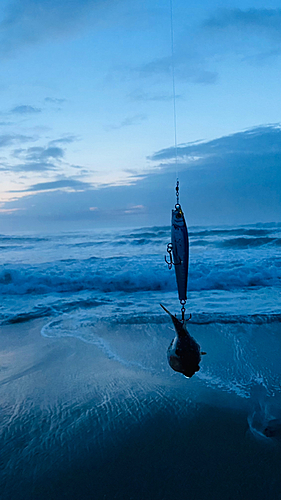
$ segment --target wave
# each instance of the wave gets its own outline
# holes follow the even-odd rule
[[[106,251],[109,254],[114,247],[120,247],[127,248],[127,252],[130,252],[130,248],[135,248],[134,252],[141,251],[142,247],[156,246],[163,245],[163,250],[165,253],[165,246],[170,240],[170,226],[143,228],[107,233],[98,233],[94,232],[82,233],[68,233],[43,236],[23,235],[19,236],[11,235],[0,235],[0,250],[4,251],[8,249],[12,251],[19,249],[28,251],[27,245],[31,245],[34,249],[38,244],[42,250],[48,251],[50,247],[55,248],[62,253],[64,249],[69,252],[72,249],[100,249],[100,252]],[[230,249],[238,249],[257,248],[266,245],[270,245],[273,247],[281,247],[281,241],[280,232],[281,225],[275,224],[237,227],[233,228],[227,227],[207,228],[193,227],[189,228],[190,242],[192,246],[210,247]]]
[[[41,305],[37,305],[24,312],[8,313],[0,314],[0,324],[4,325],[13,324],[25,323],[35,319],[47,317],[53,317],[61,314],[70,313],[71,311],[93,309],[100,306],[104,306],[111,302],[109,299],[105,298],[101,300],[93,299],[83,299],[79,298],[66,301],[62,300],[58,300],[51,304]]]
[[[20,247],[17,245],[1,245],[0,247],[0,251],[4,250],[3,251],[18,249]]]
[[[163,231],[166,232],[171,230],[171,227],[169,226],[154,226],[150,227],[138,228],[131,230],[131,234],[138,233],[141,231],[151,232],[154,233],[158,233]]]
[[[261,237],[266,236],[270,234],[279,233],[281,229],[281,223],[271,223],[269,224],[258,224],[255,226],[245,226],[232,228],[226,227],[222,228],[208,228],[198,229],[193,227],[189,230],[190,235],[199,237],[228,236],[244,236]]]
[[[43,241],[49,241],[50,239],[51,238],[44,237],[40,237],[24,236],[0,235],[0,243],[5,242],[3,243],[8,242],[23,244],[24,243],[35,243]]]
[[[224,325],[230,324],[237,325],[239,324],[244,325],[263,325],[275,323],[281,323],[281,314],[272,313],[268,314],[253,314],[243,315],[220,313],[197,313],[192,315],[191,319],[189,320],[188,324],[201,325],[209,325],[213,324]],[[170,324],[171,322],[170,318],[162,313],[156,314],[141,314],[129,315],[123,314],[118,317],[111,318],[109,322],[116,324],[132,325],[147,324]]]
[[[170,324],[170,318],[161,312],[154,312],[160,307],[157,303],[157,308],[149,306],[149,300],[143,311],[141,312],[134,308],[129,314],[127,311],[128,306],[133,305],[126,301],[122,303],[107,296],[99,299],[95,298],[91,298],[71,297],[67,300],[59,299],[51,303],[35,305],[34,307],[30,306],[30,309],[23,312],[14,312],[12,308],[10,312],[0,314],[0,324],[4,325],[24,323],[35,319],[47,317],[54,317],[79,311],[89,311],[91,316],[95,317],[99,317],[102,321],[112,325],[153,325]],[[229,324],[254,325],[265,325],[275,323],[281,323],[281,313],[269,312],[271,313],[260,313],[238,314],[226,312],[198,312],[193,314],[188,324],[201,325],[207,325],[216,324],[225,325]],[[118,313],[115,306],[118,305]]]
[[[229,237],[211,240],[202,238],[195,239],[197,238],[190,236],[190,244],[191,248],[196,246],[205,247],[210,247],[226,249],[242,250],[245,249],[256,248],[266,246],[273,247],[281,247],[281,238],[276,236],[252,237],[246,236],[234,238],[233,237],[229,238]]]
[[[231,248],[235,249],[236,248],[241,249],[254,247],[258,247],[271,244],[273,246],[281,246],[281,238],[267,237],[257,237],[253,238],[247,237],[242,237],[238,238],[233,238],[221,241],[222,242],[217,243],[217,247]]]
[[[143,256],[136,258],[128,258],[122,257],[106,259],[93,258],[82,260],[67,260],[35,266],[4,266],[0,272],[0,290],[3,295],[8,294],[14,295],[60,293],[71,293],[86,290],[107,293],[120,291],[129,293],[144,291],[171,291],[176,290],[174,273],[168,272],[164,263],[158,256]],[[220,290],[236,290],[257,287],[281,287],[281,260],[271,258],[258,261],[244,262],[197,261],[192,263],[189,276],[189,291]]]
[[[158,271],[156,274],[148,268],[145,273],[143,268],[137,267],[137,263],[126,265],[125,261],[122,267],[117,262],[102,264],[100,258],[96,264],[96,260],[86,261],[83,267],[83,262],[75,261],[74,265],[61,265],[45,268],[39,267],[7,268],[0,272],[0,284],[2,294],[13,294],[17,295],[30,294],[45,294],[53,292],[64,293],[75,292],[79,292],[83,290],[97,290],[106,293],[120,291],[128,292],[145,291],[168,290],[173,288],[173,282],[168,274],[163,271]]]
[[[131,239],[139,238],[152,239],[161,237],[167,235],[167,233],[170,233],[171,228],[169,227],[164,227],[160,228],[153,228],[149,231],[138,230],[129,234],[124,235],[124,238]],[[118,238],[118,236],[115,237]]]

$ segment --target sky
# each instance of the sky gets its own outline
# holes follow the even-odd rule
[[[169,225],[171,209],[175,202],[174,186],[178,174],[180,184],[180,201],[190,225],[246,224],[281,221],[281,8],[277,1],[199,1],[172,0],[174,57],[171,48],[171,0],[3,0],[0,7],[0,232],[70,230],[98,228]],[[174,66],[178,157],[176,163],[174,141],[175,133],[172,70]]]

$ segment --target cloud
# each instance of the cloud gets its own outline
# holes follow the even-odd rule
[[[233,53],[241,59],[249,62],[260,63],[281,54],[281,9],[258,9],[254,8],[249,10],[235,9],[221,9],[199,24],[182,31],[175,47],[174,60],[174,68],[177,81],[203,85],[211,85],[217,83],[219,76],[217,71],[213,69],[217,61],[217,56],[223,56]],[[172,70],[173,60],[171,55],[153,59],[130,70],[139,78],[151,79],[156,83],[162,83],[164,79],[172,79]],[[135,100],[153,100],[147,95],[135,94]]]
[[[64,151],[62,148],[51,146],[45,147],[32,147],[25,149],[15,149],[13,152],[13,156],[22,160],[22,162],[17,164],[10,165],[6,170],[20,172],[29,172],[27,171],[40,172],[58,169],[64,156]]]
[[[205,28],[215,30],[228,30],[229,28],[233,28],[256,31],[260,34],[264,34],[266,33],[271,37],[278,37],[280,40],[281,32],[281,9],[260,9],[252,8],[247,10],[235,9],[224,9],[220,11],[214,16],[205,21],[204,26]]]
[[[147,116],[142,114],[138,114],[133,116],[125,118],[119,125],[110,125],[105,127],[107,131],[108,130],[114,130],[119,129],[125,127],[129,127],[135,125],[137,125],[143,121],[147,119]]]
[[[174,64],[177,80],[188,81],[197,84],[214,84],[217,80],[217,72],[211,71],[206,68],[207,62],[204,56],[189,48],[187,52],[183,45],[174,59]],[[171,78],[173,61],[171,56],[167,57],[157,58],[134,69],[139,78],[155,78],[158,80],[167,77]]]
[[[128,97],[133,101],[145,101],[152,102],[150,101],[161,102],[168,102],[173,100],[173,95],[170,93],[165,93],[161,92],[153,94],[140,91],[137,91],[130,93]],[[177,100],[181,99],[181,95],[176,95]]]
[[[47,97],[43,100],[47,103],[56,104],[61,104],[67,101],[65,100],[67,99],[61,98],[55,98]]]
[[[226,9],[218,10],[216,14],[210,17],[202,24],[203,32],[211,41],[206,50],[211,56],[211,52],[216,53],[232,52],[240,55],[245,60],[251,62],[260,63],[281,55],[281,9],[261,9],[253,8],[244,10],[238,9]]]
[[[83,190],[84,191],[93,187],[90,183],[84,182],[77,180],[68,178],[66,179],[61,179],[59,180],[35,184],[26,189],[20,192],[27,192],[34,191],[34,192],[54,190],[69,188],[72,190],[79,191]]]
[[[0,121],[0,126],[9,126],[13,125],[13,122],[3,121],[1,123]]]
[[[34,107],[29,105],[21,105],[14,107],[10,112],[14,114],[26,115],[27,114],[36,114],[41,113],[42,110],[39,108]]]
[[[254,128],[207,142],[188,143],[179,146],[179,161],[180,199],[188,224],[233,224],[277,221],[281,221],[281,126],[268,125]],[[52,227],[61,228],[61,220],[71,228],[92,227],[113,227],[119,225],[151,226],[152,225],[169,225],[171,209],[175,203],[175,164],[171,165],[173,146],[154,153],[151,157],[161,168],[136,180],[134,184],[124,186],[107,186],[97,190],[87,183],[81,185],[76,179],[58,179],[52,182],[33,184],[29,193],[22,197],[6,203],[2,209],[23,209],[22,216],[20,211],[2,215],[1,220],[6,217],[7,227],[11,227],[11,218],[18,223],[19,230],[25,226],[28,230],[37,224],[40,231],[43,223],[49,231]],[[90,210],[90,206],[98,209]]]
[[[52,171],[66,167],[69,168],[80,168],[75,165],[71,165],[65,161],[65,150],[62,145],[71,143],[77,139],[75,136],[67,135],[51,141],[45,146],[38,146],[22,147],[22,144],[26,142],[38,140],[37,136],[32,137],[14,134],[8,135],[0,135],[0,147],[7,148],[6,154],[1,166],[1,171],[12,172],[43,172]],[[18,146],[12,149],[11,146],[16,146]],[[15,163],[15,159],[20,162]],[[7,159],[9,156],[9,162]]]
[[[23,143],[36,140],[36,138],[31,136],[27,136],[19,134],[3,134],[5,135],[0,135],[0,147],[4,147],[12,145],[16,143]]]
[[[133,205],[128,208],[124,209],[123,212],[125,214],[138,214],[144,210],[146,210],[145,209],[144,205]]]
[[[54,39],[75,33],[88,22],[90,21],[90,14],[99,7],[103,6],[104,0],[15,0],[6,6],[3,19],[0,25],[0,54],[7,56],[20,49],[28,45],[38,43],[48,39]]]
[[[42,162],[36,161],[38,162],[27,162],[13,165],[6,168],[6,170],[17,172],[42,172],[46,171],[55,170],[59,167],[55,164],[50,162]]]
[[[0,213],[7,214],[12,214],[12,213],[20,211],[21,210],[25,210],[21,208],[16,208],[4,209],[0,208]]]
[[[64,149],[57,147],[41,147],[31,147],[26,149],[22,149],[14,150],[14,156],[19,157],[23,157],[27,160],[37,162],[44,160],[55,159],[59,159],[63,158],[64,154]]]
[[[64,150],[62,148],[56,147],[31,147],[33,148],[28,148],[26,151],[26,158],[29,160],[36,161],[40,161],[45,159],[47,160],[51,158],[54,159],[59,159],[63,158],[64,154]]]
[[[67,136],[57,139],[53,140],[49,142],[49,145],[64,144],[68,144],[74,142],[78,140],[78,137],[73,135],[67,135]]]
[[[207,142],[203,142],[190,143],[178,146],[177,151],[178,157],[182,159],[197,159],[202,161],[207,158],[226,157],[239,154],[246,155],[281,154],[281,129],[279,124],[275,125],[262,126],[237,133]],[[149,159],[155,161],[169,160],[174,159],[175,153],[174,147],[170,147],[159,151],[153,154]]]

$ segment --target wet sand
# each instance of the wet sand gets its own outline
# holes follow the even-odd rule
[[[109,359],[94,345],[86,344],[75,338],[50,339],[42,337],[40,332],[45,320],[2,327],[0,338],[0,403],[1,413],[0,436],[1,458],[0,487],[2,500],[112,499],[125,500],[173,500],[177,498],[189,500],[237,500],[265,500],[279,500],[281,496],[281,480],[280,475],[281,449],[279,439],[258,439],[249,431],[248,420],[251,403],[234,395],[224,394],[215,389],[205,388],[198,379],[187,381],[174,376],[169,379],[158,374],[151,374],[135,367],[126,367],[113,359]]]

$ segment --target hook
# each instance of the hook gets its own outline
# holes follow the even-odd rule
[[[169,243],[167,246],[167,251],[169,255],[168,259],[167,261],[167,256],[165,256],[165,261],[168,265],[168,268],[171,269],[173,265],[180,265],[182,262],[180,258],[179,257],[179,262],[173,262],[172,257],[172,250],[173,248],[172,243]]]
[[[172,269],[173,262],[172,259],[172,243],[169,243],[167,246],[167,251],[169,255],[169,260],[168,262],[166,254],[165,256],[165,261],[168,265],[168,268],[171,269]]]

